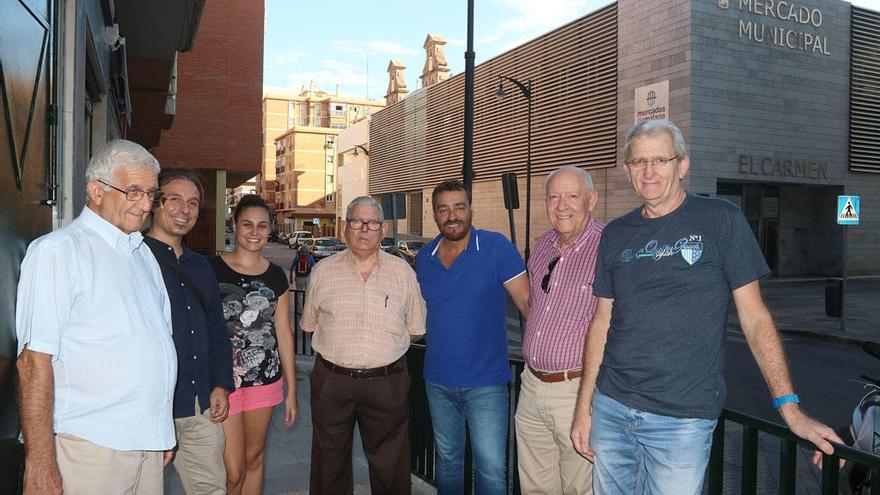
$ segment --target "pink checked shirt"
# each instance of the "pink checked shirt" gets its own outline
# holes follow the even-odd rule
[[[535,370],[553,372],[582,368],[584,339],[596,308],[596,300],[592,288],[595,272],[595,265],[600,237],[605,225],[592,218],[581,234],[563,255],[559,247],[559,237],[555,230],[548,231],[537,240],[534,251],[528,262],[530,285],[530,309],[523,342],[523,355],[527,364]],[[541,287],[542,280],[548,272],[548,264],[556,256],[560,257],[550,277],[549,293],[545,293]]]

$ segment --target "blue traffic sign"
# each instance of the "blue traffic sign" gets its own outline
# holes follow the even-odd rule
[[[860,196],[848,196],[843,195],[838,196],[837,213],[837,223],[841,225],[859,225],[860,200]]]

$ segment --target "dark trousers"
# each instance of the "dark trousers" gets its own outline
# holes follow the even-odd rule
[[[408,393],[411,381],[406,366],[406,358],[394,365],[402,367],[402,371],[385,376],[367,379],[346,377],[331,371],[319,357],[310,377],[313,431],[310,484],[310,494],[315,495],[334,495],[353,494],[352,457],[353,428],[357,421],[369,467],[371,491],[374,495],[386,494],[395,495],[411,493],[410,454],[408,431]]]

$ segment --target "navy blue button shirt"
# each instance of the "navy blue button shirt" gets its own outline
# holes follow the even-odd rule
[[[171,305],[173,338],[178,358],[177,382],[174,393],[173,416],[179,418],[194,416],[196,397],[201,410],[208,410],[211,388],[221,387],[230,391],[234,389],[232,374],[232,350],[223,315],[217,279],[206,259],[184,246],[181,258],[177,258],[172,247],[146,235],[143,241],[149,246],[159,263]],[[174,266],[183,272],[184,276]]]

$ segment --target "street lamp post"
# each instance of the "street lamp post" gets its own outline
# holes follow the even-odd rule
[[[527,151],[526,174],[526,215],[524,252],[527,263],[530,255],[530,216],[532,164],[531,159],[532,110],[532,80],[530,79],[524,84],[517,79],[505,76],[499,76],[499,84],[496,96],[500,99],[505,98],[504,83],[505,80],[514,84],[521,92],[522,96],[526,98],[528,104],[527,119]]]

